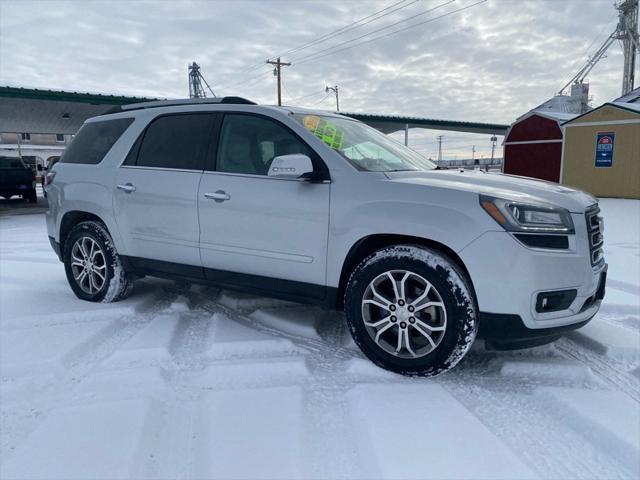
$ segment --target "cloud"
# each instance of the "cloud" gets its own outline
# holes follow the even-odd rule
[[[394,0],[334,2],[290,1],[131,1],[41,1],[0,1],[0,83],[43,88],[179,98],[188,94],[187,65],[194,60],[201,65],[204,76],[218,95],[244,95],[261,103],[275,103],[275,80],[265,59],[287,51],[392,4]],[[322,94],[326,84],[339,84],[342,110],[409,115],[458,120],[511,123],[515,118],[553,95],[583,64],[615,26],[616,16],[610,0],[525,1],[494,0],[370,43],[311,60],[309,54],[329,48],[326,53],[343,48],[340,43],[440,5],[446,0],[426,0],[414,3],[360,29],[284,56],[294,64],[284,70],[285,100],[304,96],[300,103],[331,109],[333,97]],[[596,104],[615,98],[620,92],[622,53],[616,45],[590,75],[591,91]],[[448,135],[449,155],[470,153],[472,142],[482,143],[481,154],[490,154],[488,137]],[[380,32],[385,33],[470,4],[475,0],[458,0],[431,13]],[[443,132],[412,131],[413,143],[426,145],[427,154],[436,154],[435,136]]]

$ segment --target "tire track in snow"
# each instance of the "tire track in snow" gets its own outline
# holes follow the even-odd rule
[[[358,458],[357,443],[353,434],[355,427],[350,414],[350,405],[346,396],[348,390],[354,383],[345,375],[348,359],[347,355],[327,355],[327,351],[344,350],[341,344],[342,339],[347,329],[346,321],[327,311],[318,324],[318,332],[324,341],[324,351],[313,349],[306,362],[311,375],[303,390],[303,431],[305,464],[310,469],[310,476],[317,478],[355,478],[362,474],[362,459]],[[379,472],[369,472],[372,478],[379,476]],[[355,352],[351,352],[352,358]]]
[[[621,390],[637,402],[640,402],[640,380],[630,373],[626,371],[619,363],[608,357],[589,350],[581,346],[567,337],[563,337],[556,342],[556,346],[558,350],[568,357],[578,361],[590,368],[593,373],[606,383],[617,389]]]
[[[232,320],[240,324],[275,337],[288,339],[298,346],[308,350],[312,353],[326,354],[327,344],[325,341],[294,334],[266,325],[259,321],[239,313],[235,310],[223,305],[210,300],[205,300],[200,307],[211,313],[223,313]],[[355,357],[362,358],[360,354],[352,350],[339,345],[334,345],[332,352],[340,358],[344,360],[348,360]]]
[[[607,287],[627,293],[640,297],[640,287],[629,282],[613,279],[607,278]]]
[[[198,306],[199,295],[189,291],[188,287],[178,287],[177,291],[187,298],[189,311],[179,313],[179,324],[170,345],[170,351],[175,367],[169,374],[167,385],[168,395],[163,400],[159,410],[161,414],[157,419],[152,436],[155,444],[149,448],[156,453],[139,469],[140,476],[146,478],[155,478],[159,477],[181,479],[192,478],[198,401],[202,395],[201,389],[195,388],[195,377],[206,368],[204,353],[211,325],[211,314]],[[212,292],[208,289],[203,296]]]
[[[614,479],[629,479],[629,473],[617,462],[602,452],[598,445],[589,442],[568,427],[551,411],[545,409],[535,397],[534,391],[537,386],[533,387],[524,380],[514,382],[513,378],[506,378],[502,381],[495,378],[489,379],[454,370],[439,379],[441,385],[471,412],[523,461],[543,478],[552,479],[562,478],[583,479],[603,478]]]
[[[94,371],[99,364],[152,320],[157,314],[170,305],[177,295],[166,290],[148,305],[143,304],[135,313],[122,314],[86,341],[77,345],[63,357],[64,372],[43,382],[29,392],[34,401],[30,403],[21,402],[17,405],[4,401],[0,409],[0,420],[3,430],[0,440],[0,457],[5,458],[39,425],[47,418],[51,411],[59,407],[72,405],[74,392],[78,389],[84,379]],[[87,311],[87,316],[91,315],[92,311]]]
[[[250,312],[231,308],[196,293],[193,297],[195,303],[200,302],[199,307],[210,314],[222,314],[227,317],[226,321],[231,321],[265,334],[278,338],[288,339],[296,346],[308,352],[305,358],[309,376],[301,382],[298,378],[292,379],[285,384],[302,388],[302,406],[303,414],[300,420],[303,440],[302,448],[303,462],[312,478],[352,478],[362,474],[361,462],[355,461],[354,455],[358,454],[353,433],[354,429],[350,414],[350,408],[346,395],[347,390],[353,386],[353,380],[345,372],[349,360],[361,355],[357,352],[342,346],[342,339],[347,329],[346,325],[341,319],[330,312],[326,312],[317,324],[320,339],[293,334],[267,325],[248,316]],[[265,307],[269,311],[287,310],[290,306]],[[261,362],[262,358],[250,358],[250,361]],[[232,388],[244,389],[240,385]]]

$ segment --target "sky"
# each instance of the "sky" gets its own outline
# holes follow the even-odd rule
[[[339,85],[341,111],[405,115],[452,120],[509,123],[552,96],[569,80],[614,29],[618,19],[611,0],[485,0],[442,0],[240,1],[22,1],[0,0],[0,85],[170,98],[188,97],[187,65],[195,60],[216,95],[240,95],[264,104],[276,104],[276,80],[266,59],[280,55],[293,66],[283,68],[284,103],[333,110],[335,98],[325,92],[326,85]],[[411,130],[408,144],[426,156],[436,158],[438,135],[443,135],[444,158],[470,158],[474,144],[477,157],[491,156],[489,136],[430,130]],[[623,57],[621,47],[616,43],[588,77],[594,106],[620,96]],[[346,26],[364,18],[357,28],[346,30]]]

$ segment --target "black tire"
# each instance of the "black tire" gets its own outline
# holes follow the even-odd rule
[[[29,203],[37,203],[37,195],[36,190],[33,190],[30,192],[25,197]]]
[[[123,269],[121,262],[109,233],[104,225],[95,221],[85,221],[74,226],[64,243],[63,257],[67,279],[76,296],[81,299],[93,302],[115,302],[126,298],[132,290],[134,277]],[[77,240],[87,238],[95,241],[102,251],[103,259],[100,263],[100,268],[104,265],[104,272],[105,278],[99,289],[90,293],[83,289],[75,278],[72,266],[72,253]]]
[[[475,340],[478,328],[477,309],[475,297],[469,280],[454,261],[438,251],[420,246],[401,245],[384,248],[374,253],[361,262],[353,272],[348,282],[345,293],[345,311],[346,319],[354,341],[369,359],[382,368],[405,375],[414,376],[435,376],[452,368],[462,359]],[[433,350],[417,358],[403,358],[390,353],[377,343],[367,330],[363,313],[363,300],[370,283],[390,271],[403,271],[415,273],[429,282],[441,299],[445,310],[446,328],[439,338],[439,342]],[[408,341],[409,336],[420,337],[407,322],[403,322]],[[386,334],[399,335],[400,325],[393,324]],[[381,315],[392,314],[387,311]]]

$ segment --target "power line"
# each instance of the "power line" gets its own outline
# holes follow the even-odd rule
[[[394,12],[407,7],[421,0],[414,0],[407,4],[392,10],[374,19],[360,25],[355,25],[361,22],[368,19],[407,1],[408,0],[402,0],[399,2],[395,3],[376,12],[351,23],[335,31],[331,32],[303,45],[294,48],[280,54],[278,56],[282,57],[296,51],[299,51],[307,48],[315,44],[317,44],[346,32],[365,25],[373,21],[378,20]],[[264,64],[257,64],[241,70],[235,74],[247,73],[258,69]]]
[[[587,57],[591,50],[591,48],[596,42],[596,41],[600,39],[602,35],[609,26],[609,24],[616,16],[615,14],[611,16],[611,17],[603,26],[598,33],[584,50],[583,57]]]
[[[360,36],[340,43],[332,47],[320,50],[306,56],[300,57],[296,61],[297,64],[302,64],[344,51],[362,45],[385,38],[434,21],[457,13],[487,2],[487,0],[481,0],[463,7],[447,12],[443,14],[375,37],[350,45],[348,44],[367,36],[387,29],[394,26],[430,12],[454,2],[456,0],[449,0],[441,4],[431,8],[426,11],[408,18]],[[238,83],[226,85],[229,86],[233,85],[237,87],[255,79],[263,77],[265,73],[251,77]],[[342,45],[347,45],[342,48],[334,49]]]
[[[402,0],[373,13],[327,34],[321,36],[314,40],[289,50],[281,54],[282,56],[289,55],[293,53],[307,48],[316,44],[322,43],[330,39],[355,29],[359,28],[397,11],[408,7],[413,4],[422,0],[414,0],[407,4],[403,5],[377,17],[375,16],[405,2],[408,0]]]
[[[328,94],[319,101],[309,106],[314,106],[318,105],[322,103],[333,94],[330,91]]]
[[[589,54],[591,49],[591,48],[596,42],[596,41],[600,40],[607,27],[609,26],[609,22],[617,15],[614,14],[602,27],[599,32],[592,40],[586,48],[582,54],[581,58],[586,58],[588,62],[590,58]],[[570,84],[574,77],[565,83],[568,85]]]
[[[289,98],[290,102],[293,103],[293,97],[289,91],[283,79],[281,78],[282,87]]]
[[[323,88],[323,90],[316,91],[302,96],[291,99],[292,102],[296,102],[300,100],[314,96],[316,96],[323,93],[327,93],[326,92]]]
[[[371,35],[388,29],[400,24],[411,20],[417,17],[425,15],[456,1],[457,0],[447,0],[447,1],[434,7],[430,8],[423,12],[411,16],[393,23],[356,37],[314,52],[308,55],[294,59],[298,63],[302,63],[299,61],[307,59],[336,48],[350,43]]]
[[[271,73],[271,69],[270,71],[260,73],[260,74],[253,76],[239,82],[229,83],[221,87],[218,87],[218,90],[223,90],[229,87],[237,87],[241,85],[243,85],[253,80],[264,77],[266,75]]]
[[[385,34],[374,38],[365,40],[359,43],[353,45],[349,45],[343,48],[325,53],[323,55],[315,56],[317,54],[310,55],[307,57],[301,57],[305,60],[299,59],[295,61],[298,65],[322,58],[352,48],[384,38],[391,36],[396,34],[416,27],[454,14],[468,9],[483,3],[487,3],[487,0],[481,0],[467,6],[459,8],[438,16]],[[435,8],[439,8],[456,0],[451,0]]]

